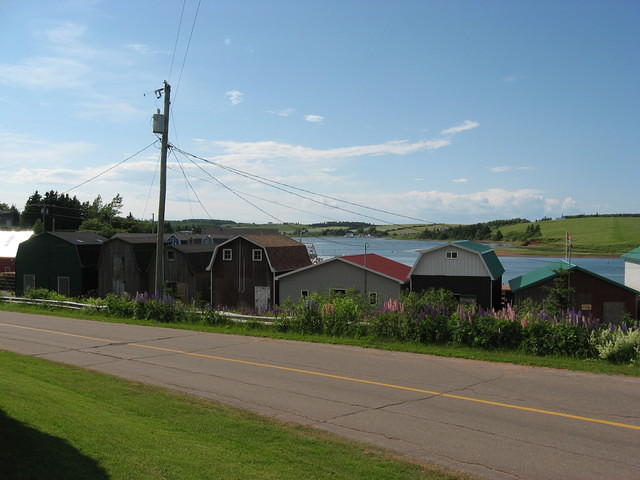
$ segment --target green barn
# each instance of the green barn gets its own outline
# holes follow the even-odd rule
[[[66,296],[96,295],[98,284],[97,265],[101,247],[106,239],[98,234],[91,232],[47,232],[32,237],[28,240],[20,244],[16,257],[16,296],[22,296],[26,290],[33,288],[44,288],[55,291]]]

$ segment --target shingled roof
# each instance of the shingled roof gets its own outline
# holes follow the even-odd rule
[[[241,238],[258,246],[264,248],[271,271],[275,273],[286,272],[310,265],[311,263],[307,249],[305,245],[290,238],[283,235],[273,234],[251,234],[249,235],[238,235],[217,246],[207,270],[211,269],[218,248],[239,238]]]

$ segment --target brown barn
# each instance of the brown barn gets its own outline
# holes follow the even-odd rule
[[[194,244],[169,245],[165,246],[165,271],[164,276],[167,289],[169,294],[185,303],[209,301],[210,295],[209,287],[210,283],[210,277],[207,268],[216,245],[210,243],[206,244],[192,243]],[[154,282],[155,262],[155,248],[148,271],[148,284],[152,286]]]
[[[286,236],[270,234],[260,235],[248,235],[237,236],[217,246],[206,269],[210,271],[211,285],[210,296],[212,305],[252,309],[260,312],[268,309],[276,304],[278,298],[275,277],[311,264],[306,246]]]
[[[156,241],[156,234],[119,233],[104,243],[99,262],[99,295],[104,296],[110,293],[134,295],[140,293],[154,291],[154,281]],[[209,281],[205,269],[216,244],[222,242],[227,237],[182,233],[165,235],[166,252],[165,263],[165,279],[175,294],[186,293],[183,298],[187,301],[198,298],[196,292],[200,289],[204,294],[204,298],[208,299],[209,292],[208,287]],[[191,275],[196,275],[193,271],[199,263],[203,263],[202,271],[198,272],[199,280],[192,279],[185,281]],[[184,270],[179,271],[177,265],[184,265]],[[201,257],[206,257],[205,261],[201,262]],[[179,283],[188,284],[179,287]]]
[[[537,302],[542,302],[548,294],[548,288],[554,286],[554,280],[560,271],[567,271],[569,287],[573,290],[571,297],[572,308],[592,317],[608,322],[618,322],[625,312],[634,318],[638,318],[637,296],[640,292],[590,271],[579,266],[562,261],[551,264],[513,279],[509,283],[513,293],[514,303],[518,303],[527,298]]]

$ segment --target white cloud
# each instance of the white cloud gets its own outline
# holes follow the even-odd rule
[[[163,54],[167,55],[170,52],[163,50],[157,50],[150,47],[149,45],[141,43],[131,43],[124,46],[134,52],[142,55],[159,54]]]
[[[47,41],[58,44],[68,44],[77,41],[80,37],[84,36],[87,30],[86,26],[71,22],[65,22],[57,26],[41,32],[40,33]]]
[[[94,118],[98,117],[102,118],[106,118],[110,120],[119,120],[137,115],[143,113],[142,111],[127,102],[113,98],[99,99],[101,100],[80,103],[79,106],[82,110],[77,115],[81,118]]]
[[[268,110],[267,113],[283,117],[287,117],[291,115],[291,114],[295,112],[295,108],[283,108],[285,109],[275,110]]]
[[[51,57],[30,57],[17,64],[0,64],[0,83],[16,86],[32,88],[76,88],[87,85],[87,75],[90,69],[86,64],[69,58]]]
[[[455,183],[464,183],[468,182],[468,179],[466,178],[458,178],[451,180]]]
[[[464,122],[460,124],[441,131],[441,135],[453,135],[458,133],[476,128],[480,125],[479,122],[469,120],[465,120]]]
[[[421,177],[417,177],[413,179],[415,180],[413,181],[420,182],[424,181],[424,178]]]
[[[511,75],[504,77],[503,80],[506,83],[511,83],[515,82],[520,79],[519,78],[517,75]]]
[[[319,115],[312,114],[308,114],[304,116],[304,117],[307,122],[316,123],[321,123],[324,121],[324,117]]]
[[[226,46],[230,46],[232,44],[232,40],[228,37],[227,36],[224,40],[224,45]]]
[[[500,166],[490,167],[489,170],[495,173],[501,173],[513,170],[525,171],[529,171],[534,170],[534,168],[530,166],[519,166],[517,167],[509,165],[502,165],[504,166]]]
[[[422,151],[435,150],[450,145],[451,141],[447,139],[435,139],[410,143],[405,140],[390,141],[379,144],[364,145],[324,149],[319,149],[271,141],[247,142],[222,141],[200,142],[201,144],[211,147],[219,152],[212,158],[219,160],[239,161],[248,160],[283,158],[296,159],[309,162],[365,156],[394,155],[405,155]]]
[[[230,90],[226,92],[225,93],[225,94],[229,100],[232,105],[236,105],[243,102],[244,100],[244,93],[241,92],[237,90]]]

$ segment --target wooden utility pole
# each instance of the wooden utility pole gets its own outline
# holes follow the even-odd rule
[[[164,226],[166,193],[166,181],[167,159],[169,123],[170,99],[170,86],[165,79],[164,84],[164,105],[163,118],[164,122],[162,134],[161,151],[160,186],[157,234],[156,249],[155,292],[156,296],[162,296],[164,288]]]

